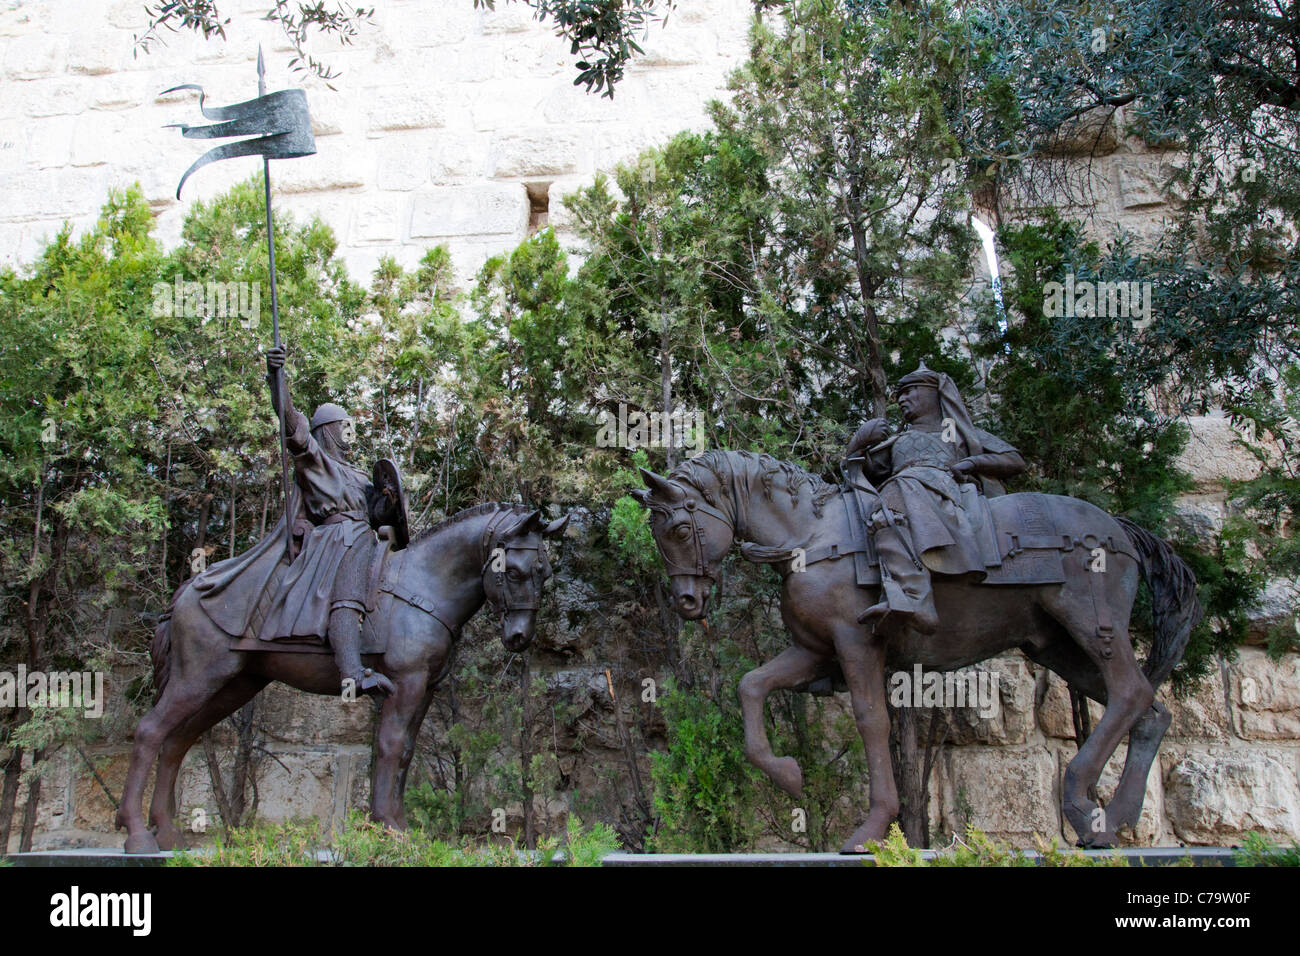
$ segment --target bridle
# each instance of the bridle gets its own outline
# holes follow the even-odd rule
[[[713,581],[718,577],[716,564],[705,559],[705,547],[706,535],[696,516],[701,512],[717,519],[734,532],[731,518],[712,506],[688,496],[682,504],[674,506],[656,502],[654,507],[666,516],[669,524],[673,523],[674,514],[679,511],[685,512],[691,531],[694,566],[678,565],[664,553],[662,546],[659,550],[667,568],[670,577],[681,576],[705,577]]]
[[[513,581],[501,568],[494,571],[495,581],[501,601],[495,600],[490,593],[484,595],[504,626],[506,616],[514,611],[538,610],[543,581],[540,559],[535,557],[528,580]],[[481,575],[486,575],[495,559],[493,553],[497,548],[496,536],[502,519],[513,513],[503,510],[494,515],[488,522],[481,540]],[[540,552],[543,547],[540,534],[536,543],[515,545],[503,549],[501,565],[505,565],[505,558],[513,551],[525,551]],[[532,585],[531,597],[526,594],[516,600],[511,586],[513,582],[519,591],[526,583]]]

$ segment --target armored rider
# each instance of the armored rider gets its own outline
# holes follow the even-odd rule
[[[285,350],[279,346],[265,353],[276,413],[283,411],[287,443],[304,512],[311,525],[300,552],[287,569],[261,630],[263,639],[300,640],[325,637],[332,647],[345,692],[351,687],[375,697],[389,696],[395,687],[385,675],[363,667],[360,654],[361,626],[365,609],[368,569],[378,540],[372,528],[389,522],[396,502],[375,490],[369,476],[347,461],[354,429],[346,410],[331,402],[319,406],[310,421],[292,405],[286,380],[280,395],[275,392],[276,371],[284,366]]]
[[[882,569],[881,600],[858,618],[878,629],[888,617],[892,626],[909,625],[924,634],[934,633],[939,623],[933,599],[931,573],[984,575],[986,565],[978,537],[987,514],[978,496],[1003,494],[1001,480],[1022,472],[1027,465],[1012,445],[975,426],[953,380],[922,365],[898,381],[896,396],[906,424],[891,438],[885,419],[873,419],[861,427],[848,446],[847,458],[864,457],[864,473],[879,485],[876,506],[869,519]]]

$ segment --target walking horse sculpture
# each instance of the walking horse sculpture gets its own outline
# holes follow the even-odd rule
[[[388,676],[396,691],[382,702],[372,761],[372,818],[398,829],[406,828],[403,795],[417,735],[438,683],[448,670],[463,625],[487,602],[499,617],[504,647],[511,652],[522,652],[533,640],[540,592],[552,572],[543,539],[562,533],[568,518],[545,524],[539,511],[493,502],[469,508],[418,535],[404,551],[388,553],[382,575],[375,581],[375,609],[367,615],[362,647],[367,665]],[[340,672],[327,646],[281,644],[225,633],[204,611],[189,580],[178,589],[168,612],[157,625],[152,649],[157,702],[138,726],[116,825],[127,829],[126,852],[145,853],[185,845],[176,821],[175,785],[182,760],[200,735],[245,704],[273,680],[316,694],[339,695]],[[157,771],[149,817],[156,832],[150,832],[141,810],[146,779],[156,760]],[[352,701],[340,706],[365,706]]]
[[[1009,494],[987,500],[999,541],[1007,542],[1001,565],[982,582],[935,575],[933,593],[941,627],[928,637],[913,627],[882,635],[858,620],[881,597],[880,574],[870,566],[871,546],[861,519],[854,516],[854,488],[834,486],[791,463],[745,452],[714,450],[693,457],[665,477],[641,468],[646,488],[633,492],[650,510],[651,529],[670,576],[674,609],[683,619],[702,619],[720,564],[736,542],[749,559],[773,564],[783,576],[780,611],[794,645],[742,677],[739,686],[747,758],[793,798],[802,796],[802,772],[795,758],[774,755],[764,724],[764,701],[774,690],[800,687],[842,669],[868,762],[870,806],[866,820],[846,842],[841,852],[863,852],[866,842],[882,839],[901,808],[890,761],[886,671],[920,665],[940,671],[961,668],[1016,647],[1105,708],[1104,715],[1070,762],[1064,775],[1063,812],[1084,846],[1113,846],[1120,827],[1137,825],[1148,773],[1171,717],[1154,693],[1177,664],[1201,612],[1191,571],[1165,541],[1080,499],[1046,494]],[[1137,662],[1128,627],[1140,575],[1151,589],[1154,618],[1153,646],[1143,666]],[[1107,761],[1127,734],[1127,758],[1116,789],[1104,811],[1089,795]],[[1105,573],[1097,573],[1097,549],[1104,549]]]

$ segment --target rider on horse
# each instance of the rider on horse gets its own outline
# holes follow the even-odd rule
[[[292,406],[286,381],[281,394],[275,394],[275,372],[284,366],[285,350],[281,347],[267,351],[267,363],[276,413],[283,411],[287,447],[294,463],[294,475],[303,511],[311,526],[301,550],[285,574],[259,634],[265,640],[327,638],[333,649],[345,692],[351,687],[379,698],[394,693],[393,683],[384,675],[362,666],[360,651],[361,625],[366,605],[367,572],[378,540],[371,527],[393,523],[394,512],[401,507],[399,499],[376,493],[369,476],[348,462],[352,424],[345,410],[333,403],[322,404],[309,420]]]
[[[864,612],[858,620],[878,625],[890,614],[924,634],[934,633],[939,623],[931,590],[931,572],[984,575],[986,565],[978,543],[978,530],[984,518],[979,492],[992,497],[1003,493],[1000,480],[1025,470],[1025,461],[1010,444],[975,426],[951,377],[922,366],[899,380],[896,396],[906,422],[902,430],[888,438],[888,425],[882,417],[865,423],[849,443],[846,458],[862,457],[866,477],[880,483],[876,507],[869,520],[882,570],[882,600]]]

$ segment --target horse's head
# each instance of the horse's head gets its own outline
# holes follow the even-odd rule
[[[552,573],[545,546],[545,538],[561,535],[569,520],[569,515],[546,524],[540,511],[534,511],[516,519],[513,523],[490,533],[482,573],[486,600],[501,620],[503,645],[508,651],[518,652],[527,648],[535,636],[536,615],[543,586]]]
[[[717,567],[733,544],[734,526],[727,516],[704,500],[699,490],[686,483],[660,476],[642,467],[640,472],[647,488],[633,490],[631,494],[650,510],[651,530],[672,582],[674,608],[681,617],[692,620],[704,617],[710,589],[717,577]]]

